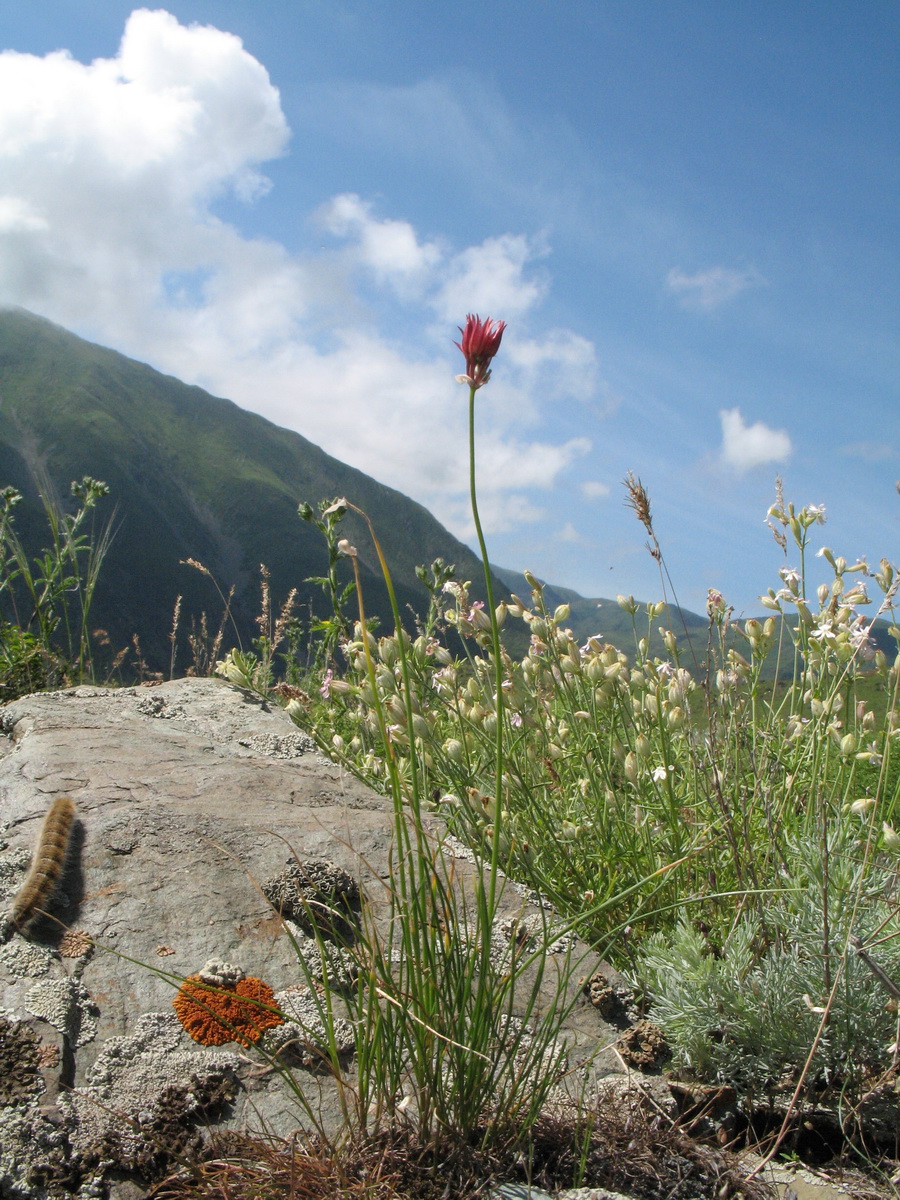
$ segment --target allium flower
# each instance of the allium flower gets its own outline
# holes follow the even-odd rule
[[[464,382],[475,388],[479,388],[488,382],[491,373],[490,364],[499,349],[506,322],[493,320],[489,318],[481,319],[478,315],[468,314],[465,327],[460,329],[463,341],[454,343],[461,351],[466,359],[466,374],[456,378],[460,382]]]

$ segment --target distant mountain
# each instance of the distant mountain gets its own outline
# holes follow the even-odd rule
[[[482,573],[478,559],[419,504],[328,455],[300,435],[112,351],[90,343],[22,309],[0,309],[0,487],[13,484],[26,498],[15,510],[17,528],[31,550],[44,545],[45,527],[38,496],[41,480],[46,477],[62,505],[69,505],[69,483],[88,474],[109,484],[112,495],[98,506],[101,518],[115,509],[115,537],[104,566],[92,614],[92,625],[108,630],[114,648],[124,647],[137,632],[147,661],[157,668],[168,668],[175,597],[182,595],[182,628],[205,611],[214,629],[224,607],[211,580],[179,561],[192,557],[207,566],[225,592],[236,585],[235,616],[245,647],[258,632],[260,563],[270,570],[272,597],[277,606],[295,586],[305,607],[327,616],[325,596],[305,578],[326,573],[327,559],[320,533],[297,517],[297,504],[344,496],[368,513],[384,546],[401,605],[424,611],[428,596],[415,577],[415,567],[441,557],[474,582]],[[361,521],[351,513],[345,522],[346,534],[359,548],[368,611],[389,622],[386,594],[370,539]],[[297,403],[315,403],[315,397],[301,397]]]

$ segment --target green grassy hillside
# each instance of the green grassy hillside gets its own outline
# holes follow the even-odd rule
[[[107,512],[115,505],[115,538],[104,568],[91,622],[108,630],[114,647],[125,646],[137,631],[146,655],[157,668],[169,662],[168,636],[176,596],[183,595],[182,623],[205,610],[215,626],[223,607],[211,580],[179,562],[191,556],[211,570],[224,590],[237,585],[235,615],[245,644],[257,633],[253,620],[259,610],[259,564],[271,571],[273,600],[279,603],[293,586],[322,614],[325,597],[303,580],[325,572],[327,560],[320,534],[297,517],[298,502],[345,496],[370,514],[384,545],[402,604],[423,608],[427,596],[415,579],[414,568],[439,556],[457,565],[460,574],[477,581],[481,569],[474,556],[419,504],[331,457],[298,434],[114,352],[85,341],[21,309],[0,310],[0,486],[14,485],[26,498],[16,511],[17,527],[28,545],[37,549],[45,532],[39,499],[40,481],[46,477],[61,503],[67,502],[69,482],[88,474],[110,484]],[[346,519],[346,534],[357,544],[365,574],[368,610],[387,619],[387,608],[373,549],[360,521],[352,515]]]

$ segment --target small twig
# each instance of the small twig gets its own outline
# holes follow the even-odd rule
[[[849,940],[857,955],[895,1000],[900,1001],[900,988],[888,976],[879,964],[868,955],[859,936],[852,935]]]

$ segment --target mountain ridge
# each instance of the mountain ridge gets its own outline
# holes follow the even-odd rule
[[[277,605],[296,586],[302,605],[322,610],[326,599],[306,578],[327,572],[327,551],[320,533],[297,517],[297,504],[345,496],[367,512],[385,546],[401,605],[424,609],[428,595],[415,576],[415,567],[441,556],[474,582],[473,593],[479,594],[480,561],[421,505],[338,460],[307,439],[233,403],[82,338],[23,309],[0,309],[0,484],[15,486],[26,498],[15,514],[28,548],[42,546],[43,520],[39,499],[41,476],[49,480],[57,501],[64,502],[70,481],[88,475],[105,480],[118,507],[118,529],[98,585],[95,618],[121,646],[139,631],[144,652],[156,666],[169,663],[169,633],[176,596],[182,595],[184,613],[207,611],[215,625],[222,605],[209,578],[180,564],[188,557],[203,562],[225,591],[236,584],[235,614],[244,644],[257,632],[259,564],[270,570],[272,598]],[[358,546],[368,610],[388,621],[389,609],[376,555],[363,521],[349,512],[341,530]]]

